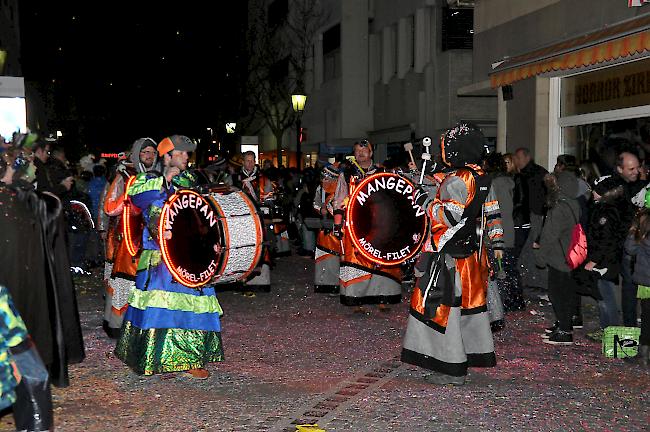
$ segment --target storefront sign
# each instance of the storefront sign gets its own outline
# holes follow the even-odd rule
[[[566,116],[618,109],[650,104],[650,61],[643,60],[570,77],[562,79],[562,116]]]

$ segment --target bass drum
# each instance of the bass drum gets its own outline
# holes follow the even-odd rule
[[[346,215],[346,235],[350,236],[353,246],[366,258],[379,265],[398,265],[411,258],[419,252],[426,238],[428,227],[428,221],[425,210],[414,202],[415,187],[411,180],[393,173],[379,173],[364,178],[353,189],[349,197]]]
[[[225,189],[223,191],[200,194],[192,190],[181,190],[170,196],[163,207],[160,218],[158,234],[162,258],[175,280],[188,287],[195,288],[208,284],[219,284],[235,282],[246,279],[258,264],[262,255],[263,227],[255,205],[245,193],[237,190]]]

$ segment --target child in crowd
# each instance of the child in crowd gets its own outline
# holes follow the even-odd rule
[[[646,197],[646,207],[638,213],[630,230],[630,234],[625,243],[625,251],[635,259],[633,277],[633,281],[638,284],[637,296],[641,302],[641,328],[639,356],[639,361],[644,366],[648,368],[650,351],[650,209],[648,208],[648,197]]]
[[[594,201],[591,212],[587,234],[588,254],[584,268],[588,271],[593,271],[597,273],[597,284],[600,297],[598,301],[600,324],[600,330],[589,334],[588,338],[598,341],[602,339],[602,332],[606,327],[620,325],[620,315],[615,293],[617,289],[623,246],[627,233],[621,222],[619,208],[623,206],[624,194],[623,188],[620,183],[610,176],[605,176],[595,180],[592,192]]]

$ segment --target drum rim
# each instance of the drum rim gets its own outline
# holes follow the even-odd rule
[[[426,214],[423,215],[425,222],[422,234],[417,246],[405,257],[395,261],[388,261],[372,255],[365,250],[359,242],[353,228],[352,211],[357,196],[362,187],[369,183],[373,180],[380,177],[391,177],[403,179],[409,183],[415,191],[415,183],[408,178],[395,173],[387,172],[381,172],[373,174],[362,179],[359,183],[355,185],[349,196],[348,205],[346,209],[346,233],[350,236],[353,245],[361,254],[365,258],[377,264],[388,266],[397,266],[412,258],[420,252],[426,241],[427,235],[429,228],[429,219]]]
[[[126,182],[124,195],[122,217],[123,238],[128,252],[132,257],[136,257],[139,251],[142,239],[141,238],[136,242],[131,235],[130,219],[131,215],[131,203],[128,194],[129,189],[136,180],[136,176],[130,176]]]

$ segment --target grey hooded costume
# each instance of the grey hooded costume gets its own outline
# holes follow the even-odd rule
[[[140,151],[147,147],[151,147],[155,150],[157,146],[156,142],[150,138],[140,138],[132,145],[129,163],[119,162],[114,180],[107,187],[100,207],[109,218],[106,246],[106,258],[104,276],[104,282],[106,286],[104,321],[103,326],[107,334],[112,337],[117,337],[123,321],[123,315],[126,309],[129,294],[135,286],[135,276],[122,271],[114,263],[118,261],[116,255],[119,251],[119,246],[122,241],[121,223],[125,192],[125,185],[130,177],[142,172],[158,170],[159,162],[157,151],[152,167],[146,168],[140,159]]]

